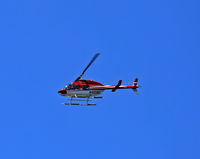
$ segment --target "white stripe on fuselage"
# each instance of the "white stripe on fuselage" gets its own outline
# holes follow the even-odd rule
[[[103,91],[104,90],[67,90],[67,94],[65,94],[65,96],[72,97],[80,97],[85,98],[83,97],[87,98],[88,97],[100,95]]]

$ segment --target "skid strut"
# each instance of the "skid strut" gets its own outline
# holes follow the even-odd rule
[[[67,99],[71,102],[67,103],[63,103],[61,104],[68,105],[73,105],[86,106],[93,106],[97,104],[94,103],[89,103],[87,102],[91,101],[89,96],[86,100],[78,99],[73,99],[73,97],[69,98],[71,99]],[[71,101],[86,101],[86,104],[78,103],[74,103]]]

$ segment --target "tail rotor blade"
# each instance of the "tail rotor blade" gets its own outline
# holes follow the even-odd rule
[[[139,95],[139,91],[138,93],[137,89],[133,89],[134,93],[137,95]]]

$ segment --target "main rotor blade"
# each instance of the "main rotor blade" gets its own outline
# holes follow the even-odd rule
[[[83,76],[86,71],[95,60],[95,59],[101,54],[97,53],[95,55],[87,66],[81,74],[75,81],[77,81]]]

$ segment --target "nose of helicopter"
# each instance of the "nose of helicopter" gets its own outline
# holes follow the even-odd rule
[[[66,89],[62,89],[57,92],[62,95],[67,94]]]

